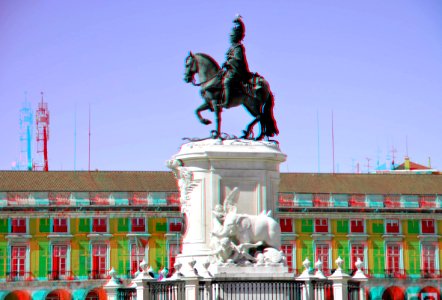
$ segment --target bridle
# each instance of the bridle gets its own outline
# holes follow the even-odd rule
[[[195,76],[192,76],[192,80],[191,82],[193,86],[197,86],[197,87],[202,85],[216,78],[216,77],[221,78],[224,72],[225,71],[221,68],[218,72],[214,74],[215,75],[206,80],[202,82],[197,83],[194,77]],[[193,60],[193,64],[196,64],[196,70],[198,70],[199,69],[198,64],[198,62],[195,58],[194,60],[194,56],[190,56]]]

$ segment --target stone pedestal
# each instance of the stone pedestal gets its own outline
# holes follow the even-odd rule
[[[279,165],[286,160],[286,155],[281,152],[278,145],[272,142],[241,140],[224,140],[209,139],[201,141],[185,143],[178,153],[172,157],[168,164],[178,178],[181,194],[182,209],[186,217],[186,229],[183,239],[182,253],[178,257],[185,267],[187,261],[196,260],[195,268],[200,269],[201,265],[211,259],[213,252],[210,243],[212,230],[216,230],[217,225],[212,214],[218,205],[222,206],[225,198],[234,188],[238,188],[239,193],[236,205],[238,213],[257,215],[263,211],[275,211],[280,180]]]

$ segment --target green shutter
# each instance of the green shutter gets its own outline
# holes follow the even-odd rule
[[[349,266],[349,253],[348,242],[343,240],[341,241],[337,241],[337,255],[341,257],[344,261],[344,266]]]
[[[382,234],[384,233],[384,227],[383,220],[373,220],[372,227],[372,229],[373,233],[377,233]]]
[[[408,251],[406,251],[405,255],[408,256],[409,265],[408,272],[409,274],[418,275],[420,274],[420,258],[419,243],[418,241],[408,242]]]
[[[381,274],[383,275],[385,271],[384,272],[385,267],[384,260],[384,242],[382,241],[373,241],[373,273],[376,274]]]
[[[348,220],[338,220],[337,223],[337,233],[348,233]]]
[[[129,230],[129,225],[128,218],[118,218],[118,232],[128,232]]]
[[[0,279],[4,279],[6,274],[7,260],[7,242],[0,242]]]
[[[167,228],[167,222],[157,222],[155,228],[157,233],[158,232],[166,232]]]
[[[81,233],[89,233],[90,231],[90,219],[88,218],[80,218],[79,221],[79,227],[78,231]]]
[[[408,220],[408,233],[415,234],[419,234],[419,221],[417,220]]]
[[[37,273],[39,278],[47,278],[49,267],[49,256],[50,258],[49,250],[50,252],[49,246],[49,242],[45,241],[43,242],[39,242],[39,260]]]
[[[7,218],[3,219],[0,219],[0,233],[8,233],[8,227],[9,229],[8,223],[9,219],[5,219]]]
[[[79,265],[78,276],[88,276],[88,272],[90,268],[89,265],[89,242],[85,241],[80,241],[79,244]]]
[[[49,218],[45,218],[43,219],[39,219],[39,232],[44,233],[49,233],[50,231],[50,220]]]
[[[313,233],[313,220],[311,219],[302,219],[301,224],[301,232],[304,233]]]
[[[314,264],[313,260],[314,260],[313,253],[313,245],[312,241],[301,241],[301,251],[302,255],[301,260],[303,261],[307,258],[312,262],[313,262],[311,265],[313,266]]]
[[[124,274],[128,274],[130,269],[129,262],[130,255],[128,241],[126,240],[119,240],[118,242],[117,240],[118,248],[118,256],[119,254],[118,263],[118,273],[122,275]]]

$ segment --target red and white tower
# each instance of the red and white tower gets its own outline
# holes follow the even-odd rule
[[[49,138],[49,112],[47,103],[43,99],[43,92],[41,92],[41,101],[38,105],[38,108],[36,112],[36,122],[37,132],[36,136],[37,146],[37,160],[34,164],[34,170],[48,171],[48,154],[47,145]]]

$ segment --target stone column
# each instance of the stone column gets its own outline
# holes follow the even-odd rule
[[[359,300],[365,300],[366,298],[365,288],[365,284],[368,280],[368,279],[365,275],[362,270],[364,264],[359,257],[355,263],[357,270],[355,274],[352,278],[354,280],[359,282]]]
[[[305,282],[304,283],[302,287],[302,292],[301,299],[304,300],[315,300],[314,295],[314,291],[312,281],[314,279],[316,279],[316,277],[310,274],[310,261],[306,258],[303,263],[304,268],[305,268],[301,275],[300,276],[296,278],[296,280]]]
[[[348,288],[347,283],[348,281],[351,277],[347,274],[342,271],[343,260],[339,257],[335,261],[338,267],[334,273],[330,276],[328,278],[333,281],[333,293],[334,299],[348,299]]]
[[[139,300],[150,300],[150,288],[149,283],[155,281],[155,279],[150,276],[148,272],[148,264],[143,260],[140,264],[141,269],[142,267],[142,272],[139,273],[137,277],[132,280],[132,281],[136,286],[136,299]]]
[[[286,160],[286,155],[281,152],[278,145],[270,142],[243,140],[228,140],[209,139],[201,141],[188,143],[183,145],[178,153],[174,155],[168,164],[177,177],[181,195],[182,210],[185,214],[187,227],[184,235],[182,252],[178,257],[186,267],[188,261],[194,258],[197,262],[197,268],[201,268],[202,264],[212,255],[213,251],[210,243],[213,227],[217,225],[212,213],[217,207],[222,207],[225,198],[234,188],[238,188],[239,192],[236,204],[239,213],[256,215],[263,211],[276,211],[277,195],[280,180],[279,165]]]
[[[109,272],[109,274],[111,277],[111,278],[103,287],[106,292],[107,296],[107,300],[117,300],[117,297],[118,289],[123,287],[116,275],[116,272],[113,267]]]

